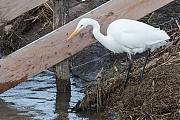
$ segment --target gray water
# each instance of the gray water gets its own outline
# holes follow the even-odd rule
[[[33,77],[13,88],[1,94],[0,95],[0,120],[7,119],[15,120],[16,119],[30,119],[51,120],[60,119],[69,120],[86,120],[90,118],[83,117],[79,117],[72,109],[78,101],[79,100],[80,100],[84,97],[84,93],[80,92],[82,88],[81,84],[72,84],[75,82],[75,78],[71,78],[71,93],[57,93],[56,88],[55,80],[54,76],[54,72],[48,71],[50,70],[46,70],[36,76]]]

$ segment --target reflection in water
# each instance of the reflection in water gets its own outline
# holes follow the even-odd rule
[[[56,106],[55,113],[58,113],[58,117],[55,119],[59,119],[59,118],[63,119],[67,119],[68,117],[68,111],[70,99],[71,93],[57,93],[56,96],[56,103],[55,108]]]
[[[31,78],[15,87],[7,91],[2,94],[0,94],[0,119],[7,119],[7,117],[11,118],[11,120],[21,119],[21,117],[28,119],[28,118],[37,119],[50,120],[54,119],[61,120],[75,120],[79,119],[83,120],[87,118],[78,117],[74,111],[72,111],[72,109],[75,105],[77,101],[83,98],[84,94],[80,92],[78,92],[82,89],[73,85],[71,85],[71,93],[57,93],[56,91],[54,73],[48,70],[45,70],[45,71],[38,75],[32,78]],[[71,77],[71,83],[75,82],[74,81]],[[13,111],[12,113],[9,111]]]

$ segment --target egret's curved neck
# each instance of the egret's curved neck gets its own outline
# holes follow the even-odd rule
[[[100,33],[100,26],[98,22],[96,20],[90,19],[89,24],[90,22],[93,27],[93,34],[96,39],[100,42],[102,43],[103,40],[103,44],[106,40],[107,38],[108,37]]]

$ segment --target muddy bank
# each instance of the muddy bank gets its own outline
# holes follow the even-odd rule
[[[5,103],[4,100],[0,99],[0,108],[4,108],[2,109],[0,109],[0,117],[1,115],[0,119],[5,120],[10,120],[8,119],[17,120],[22,120],[26,119],[27,120],[31,120],[33,116],[27,115],[23,115],[22,112],[21,112],[16,109],[10,106],[14,105],[10,103]]]
[[[175,39],[171,42],[172,44],[167,47],[162,48],[155,52],[150,58],[150,60],[147,65],[143,80],[142,82],[138,82],[139,77],[143,64],[144,59],[142,58],[138,59],[133,62],[133,66],[132,70],[130,74],[130,79],[126,88],[122,94],[121,92],[121,88],[123,81],[125,77],[126,65],[123,61],[116,64],[110,69],[102,74],[102,75],[97,81],[98,84],[90,84],[86,90],[86,95],[83,100],[79,102],[76,106],[77,110],[81,110],[85,111],[91,109],[97,110],[97,109],[108,112],[114,115],[116,119],[176,119],[180,119],[180,87],[179,89],[180,83],[180,74],[179,76],[180,70],[180,35],[179,31],[176,37],[175,35]]]
[[[147,23],[165,30],[171,38],[171,43],[167,46],[161,48],[152,53],[146,68],[143,80],[142,82],[138,82],[140,72],[143,66],[144,58],[141,58],[134,60],[132,69],[130,74],[130,78],[127,86],[124,92],[121,94],[121,87],[123,83],[125,76],[126,66],[126,62],[122,60],[113,65],[108,71],[102,72],[96,83],[99,84],[90,84],[86,90],[86,95],[82,101],[77,104],[76,109],[85,111],[91,109],[104,111],[113,115],[112,119],[152,119],[180,119],[180,81],[180,27],[179,29],[180,18],[179,14],[180,8],[179,4],[174,2],[146,16],[140,20]]]

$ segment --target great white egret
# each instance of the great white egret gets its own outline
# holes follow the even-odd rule
[[[168,39],[170,39],[170,38],[165,31],[158,29],[160,28],[155,28],[151,26],[144,23],[133,20],[127,19],[119,19],[114,21],[108,26],[107,31],[107,36],[104,35],[100,33],[100,27],[99,23],[95,20],[90,18],[83,18],[78,24],[76,28],[73,33],[72,33],[68,39],[68,40],[72,39],[75,34],[80,30],[84,28],[90,24],[93,28],[93,34],[96,39],[109,50],[114,52],[115,53],[121,53],[126,52],[128,55],[129,59],[129,63],[128,70],[126,74],[126,77],[124,81],[123,89],[123,91],[125,87],[127,82],[132,63],[131,55],[135,55],[137,53],[141,53],[146,50],[149,51],[144,64],[142,71],[140,75],[140,80],[142,79],[147,60],[150,54],[150,50],[151,52],[153,51],[157,48],[166,44]]]

